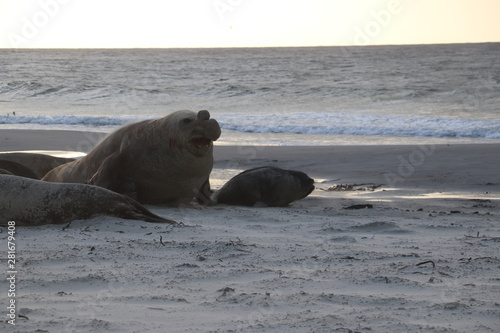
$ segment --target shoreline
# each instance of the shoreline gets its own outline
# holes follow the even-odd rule
[[[463,137],[448,138],[446,137],[431,137],[387,136],[383,135],[365,136],[361,135],[323,134],[272,133],[263,133],[241,132],[223,129],[223,136],[217,140],[216,146],[275,146],[279,147],[292,146],[314,147],[327,146],[376,146],[439,145],[500,144],[500,139],[471,138]],[[75,137],[81,140],[89,140],[89,135],[91,138],[91,143],[95,141],[94,136],[103,137],[113,132],[123,126],[116,126],[109,129],[87,128],[40,128],[0,128],[0,139],[5,139],[8,133],[17,138],[25,132],[32,137],[37,137],[43,142],[47,141],[46,135],[50,132],[59,134],[66,133],[68,138],[73,142]]]
[[[83,152],[83,148],[93,147],[111,132],[90,131],[50,129],[0,129],[0,152],[28,150],[46,150],[73,151]],[[315,145],[313,144],[286,145],[270,144],[272,145],[250,143],[236,144],[222,140],[214,143],[214,147],[271,147],[288,148],[292,147],[303,148],[323,148],[336,147],[340,148],[345,147],[397,147],[420,146],[428,146],[432,145],[437,146],[483,146],[495,145],[500,146],[500,142],[466,142],[448,143],[398,144],[387,143],[367,144],[346,144],[342,143],[322,144]],[[259,136],[258,132],[252,135]]]

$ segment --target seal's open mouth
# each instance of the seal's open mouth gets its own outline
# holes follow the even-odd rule
[[[196,149],[199,149],[208,148],[212,142],[213,141],[207,138],[202,137],[198,138],[195,138],[191,140],[191,142]]]

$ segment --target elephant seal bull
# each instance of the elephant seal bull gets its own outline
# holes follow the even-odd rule
[[[210,118],[209,111],[203,110],[197,113],[190,111],[176,111],[160,119],[144,121],[128,125],[112,133],[84,157],[56,168],[48,173],[42,180],[54,182],[63,182],[86,183],[100,186],[129,196],[144,204],[164,204],[176,206],[185,203],[189,203],[195,196],[203,197],[202,192],[207,192],[209,176],[213,167],[213,142],[220,138],[221,130],[216,120]]]
[[[217,202],[230,205],[255,206],[286,206],[293,201],[304,198],[314,190],[314,180],[309,177],[303,172],[266,166],[247,170],[237,175],[230,180],[218,191],[213,194]]]
[[[9,175],[0,175],[0,224],[4,225],[9,221],[15,221],[17,225],[33,226],[47,224],[59,224],[81,219],[87,219],[101,215],[108,215],[128,219],[142,220],[151,222],[177,224],[177,222],[156,215],[132,199],[122,195],[100,187],[82,184],[68,184],[52,183],[21,177]]]

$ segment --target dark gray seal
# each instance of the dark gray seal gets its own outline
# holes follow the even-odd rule
[[[4,225],[9,221],[15,221],[17,225],[24,225],[31,226],[47,224],[59,224],[82,219],[87,219],[101,215],[108,215],[126,219],[142,220],[151,222],[177,224],[177,222],[156,215],[132,199],[122,195],[100,187],[82,184],[69,184],[51,183],[22,177],[6,175],[0,175],[0,224]]]
[[[227,182],[215,195],[216,201],[223,204],[249,206],[286,206],[292,202],[303,198],[310,194],[314,189],[314,180],[309,177],[303,172],[266,166],[247,170],[237,175]]]
[[[30,169],[27,167],[23,165],[13,161],[5,160],[0,159],[0,168],[9,172],[13,175],[25,177],[27,178],[38,179],[37,175]],[[1,159],[1,154],[0,157]]]
[[[174,206],[190,202],[208,187],[208,181],[213,165],[213,142],[219,138],[221,130],[216,120],[210,118],[209,111],[203,110],[197,113],[190,111],[178,111],[160,119],[144,121],[128,125],[110,134],[87,155],[81,159],[61,166],[48,173],[42,180],[54,182],[86,183],[100,186],[129,196],[144,204],[165,204]]]
[[[73,158],[62,158],[44,154],[32,153],[14,153],[0,153],[0,159],[15,162],[23,165],[33,171],[36,175],[37,179],[41,179],[51,170],[61,165],[76,160]]]

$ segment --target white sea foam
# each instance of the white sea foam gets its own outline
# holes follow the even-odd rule
[[[351,114],[347,113],[310,112],[306,113],[288,113],[273,115],[263,113],[251,115],[219,113],[216,117],[223,129],[243,133],[273,133],[277,134],[326,135],[377,136],[409,137],[448,138],[467,138],[500,139],[500,119],[474,119],[387,115],[378,115],[362,113]],[[154,118],[137,116],[94,117],[88,116],[42,116],[0,116],[0,125],[29,125],[52,128],[58,125],[79,128],[77,127],[93,128],[97,130],[104,130],[137,121]]]
[[[380,115],[315,112],[304,113],[282,114],[273,118],[268,115],[251,116],[231,115],[222,115],[218,118],[224,129],[242,132],[263,133],[324,134],[339,135],[382,136],[411,136],[420,137],[479,138],[496,139],[500,138],[500,119],[479,120],[475,119],[451,118],[438,118],[415,116]]]
[[[110,126],[119,126],[138,120],[139,118],[130,116],[120,117],[111,117],[101,116],[97,117],[87,116],[60,115],[54,116],[44,116],[40,115],[34,116],[15,116],[7,115],[5,116],[0,116],[0,124],[7,125],[20,125],[25,124],[47,126],[57,125],[78,126],[92,126],[96,128]]]

